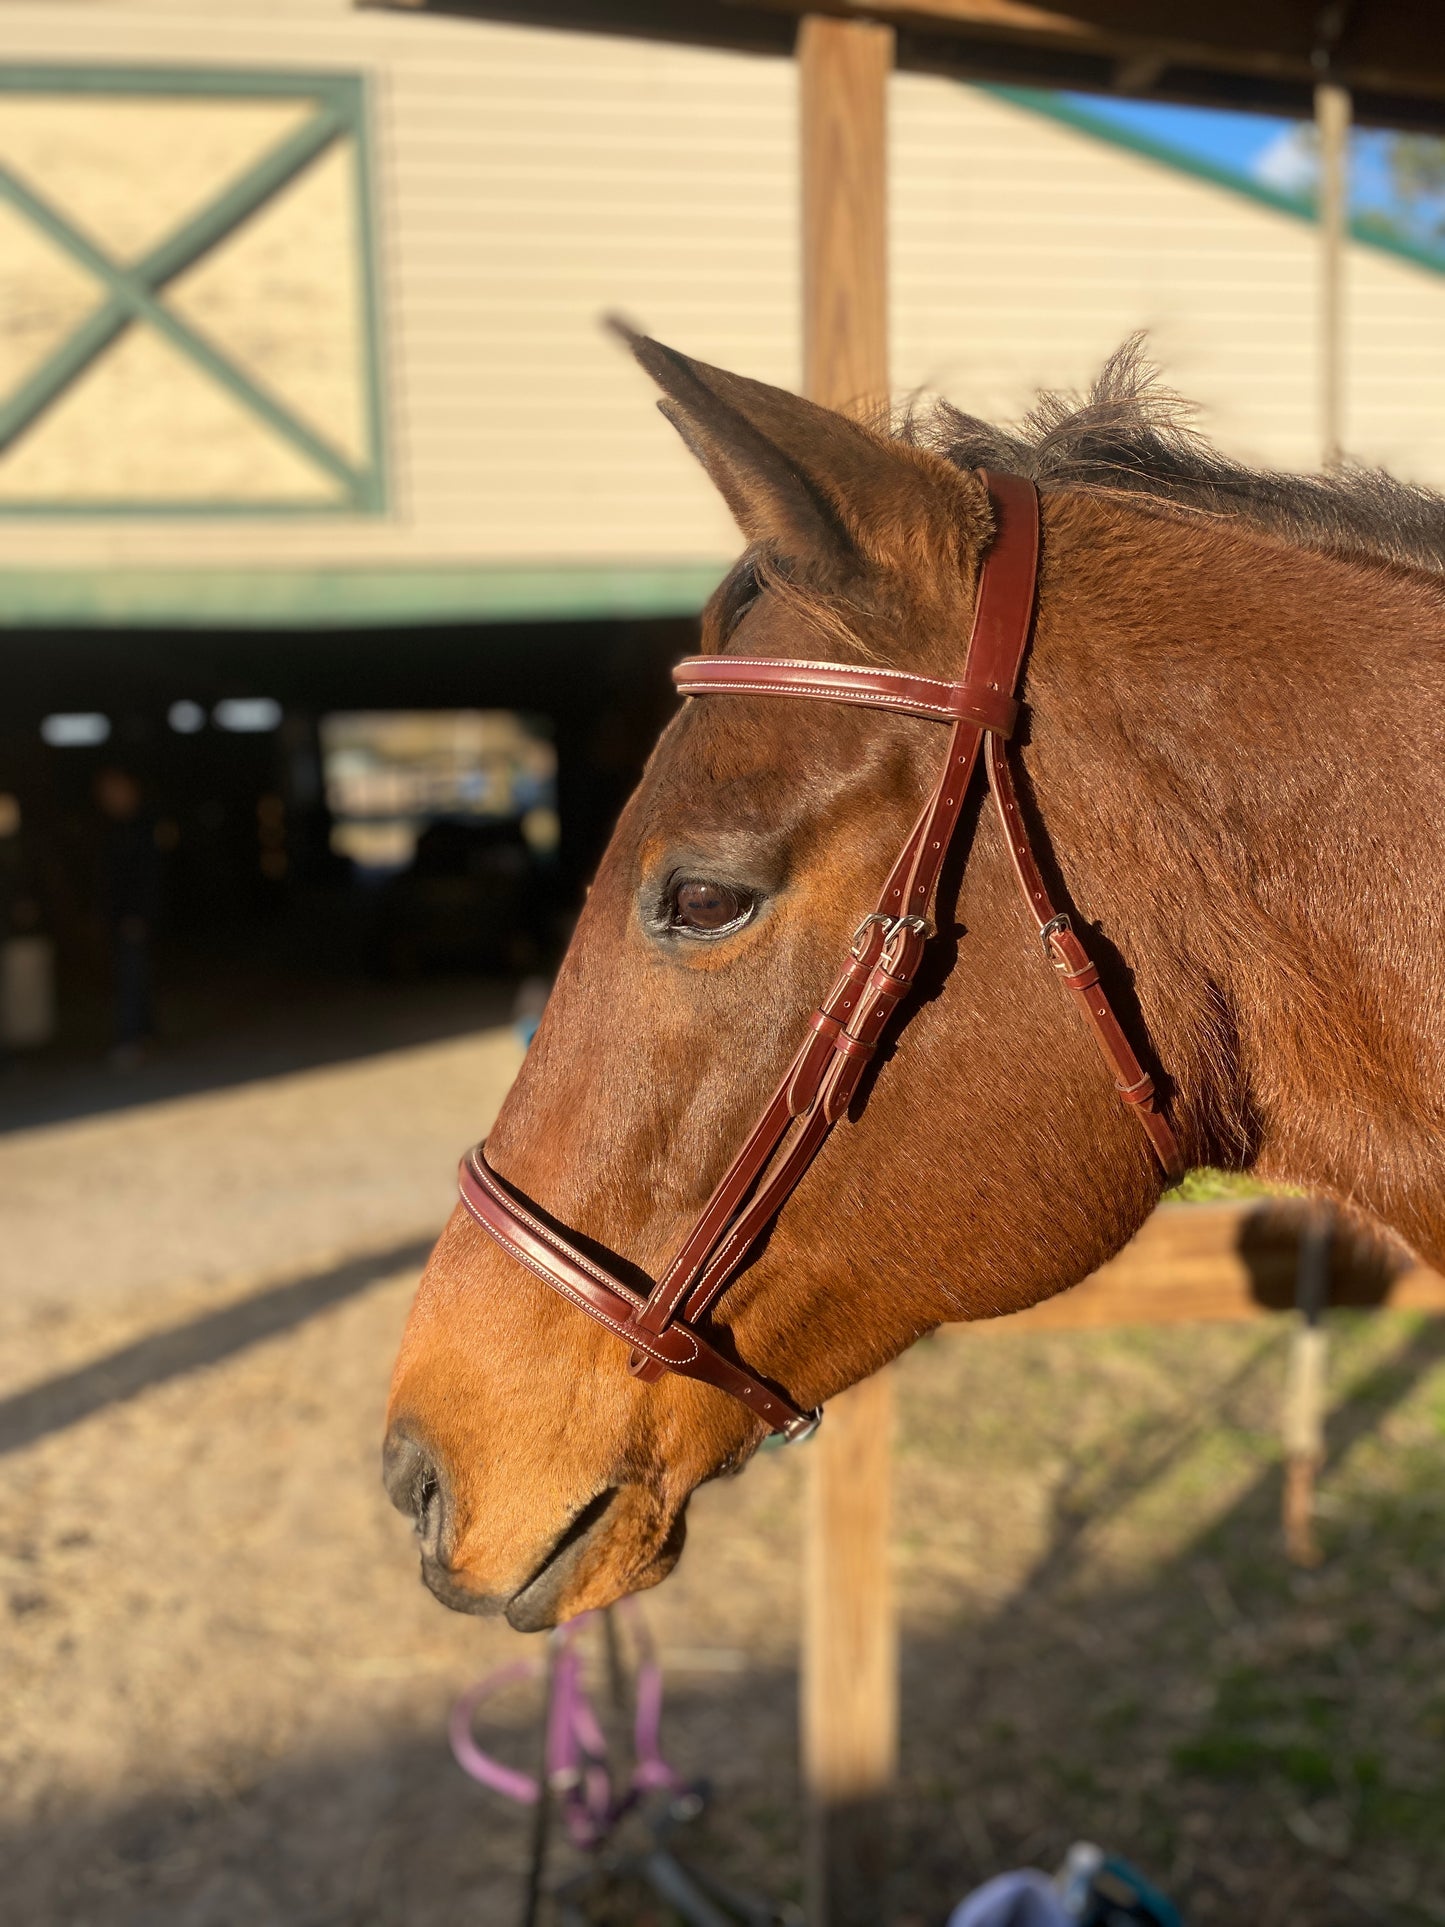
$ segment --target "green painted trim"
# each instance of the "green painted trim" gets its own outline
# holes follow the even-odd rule
[[[35,93],[111,93],[214,97],[250,96],[317,97],[334,106],[356,98],[357,76],[332,70],[246,70],[55,63],[37,64],[6,63],[0,70],[0,92]]]
[[[362,336],[365,346],[365,399],[369,464],[357,482],[358,506],[378,514],[386,508],[386,479],[389,472],[389,427],[386,417],[383,375],[385,347],[382,339],[384,306],[376,232],[377,217],[370,162],[374,107],[371,84],[357,79],[351,82],[357,93],[352,125],[357,157],[354,179],[358,233],[360,237],[360,285]]]
[[[0,453],[113,342],[132,317],[124,301],[112,297],[86,317],[37,369],[27,376],[0,406]],[[0,197],[13,198],[10,192],[13,179],[0,168]]]
[[[223,190],[221,194],[128,271],[155,292],[227,239],[243,222],[322,155],[349,130],[349,117],[328,103]]]
[[[147,323],[307,459],[350,491],[355,479],[350,463],[326,441],[154,295],[153,285],[136,271],[119,267],[30,186],[0,166],[0,193],[110,291],[110,299],[93,324],[81,326],[92,352],[79,363],[66,344],[17,392],[0,420],[0,445],[22,432],[134,319]],[[303,151],[310,160],[343,131],[328,109],[301,132],[313,132]]]
[[[109,296],[0,407],[0,450],[42,413],[136,319],[156,329],[314,466],[341,485],[335,500],[250,503],[229,501],[0,502],[0,516],[303,515],[382,512],[386,505],[381,362],[378,339],[380,299],[372,241],[368,96],[360,75],[271,74],[58,66],[0,68],[0,93],[53,92],[315,99],[320,110],[136,264],[118,265],[24,180],[0,167],[0,193],[110,291]],[[367,459],[359,469],[325,438],[157,298],[165,284],[206,254],[342,137],[353,140],[353,177],[362,250],[359,266]]]
[[[1313,225],[1317,219],[1317,206],[1312,196],[1285,194],[1238,170],[1216,164],[1176,146],[1128,128],[1046,90],[998,84],[977,84],[978,91],[1233,193],[1274,211]],[[1352,218],[1348,228],[1353,241],[1404,260],[1437,275],[1445,275],[1445,253],[1381,232],[1367,214]]]
[[[375,505],[368,506],[365,489],[359,483],[356,489],[329,501],[324,497],[309,501],[297,497],[185,499],[134,497],[118,502],[101,499],[91,501],[75,498],[0,500],[0,520],[52,519],[60,521],[134,519],[217,520],[253,518],[328,517],[370,515]]]
[[[0,628],[230,628],[253,629],[396,627],[450,623],[692,616],[698,613],[731,564],[726,560],[584,566],[497,565],[492,567],[286,570],[178,570],[172,569],[0,570]]]

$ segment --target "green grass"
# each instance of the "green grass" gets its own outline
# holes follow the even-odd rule
[[[1231,1927],[1267,1917],[1306,1927],[1443,1927],[1445,1910],[1445,1323],[1407,1314],[1330,1313],[1329,1443],[1316,1516],[1325,1563],[1310,1572],[1292,1568],[1282,1550],[1280,1411],[1288,1322],[938,1342],[900,1366],[900,1579],[910,1627],[903,1805],[950,1883],[919,1870],[907,1890],[918,1923],[944,1917],[966,1866],[979,1877],[1010,1864],[1054,1865],[1074,1838],[1093,1838],[1130,1856],[1180,1902],[1192,1927]],[[1263,1195],[1243,1181],[1195,1173],[1185,1195]],[[1285,1892],[1293,1911],[1270,1913]]]
[[[1164,1202],[1197,1203],[1229,1202],[1270,1197],[1303,1195],[1296,1187],[1265,1183],[1246,1174],[1228,1172],[1209,1167],[1200,1167],[1187,1172],[1178,1184],[1165,1193]]]

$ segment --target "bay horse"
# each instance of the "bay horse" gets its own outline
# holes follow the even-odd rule
[[[1086,938],[1108,998],[1154,1081],[1182,1157],[1334,1195],[1390,1227],[1430,1263],[1445,1263],[1445,502],[1369,470],[1293,477],[1235,465],[1197,436],[1127,344],[1082,404],[1049,397],[1013,432],[939,406],[891,434],[632,336],[668,414],[725,498],[749,546],[703,615],[703,658],[849,666],[957,681],[1000,511],[984,470],[1037,485],[1041,526],[1036,610],[1010,760],[1044,881]],[[478,1163],[507,1223],[641,1299],[710,1199],[939,779],[937,726],[913,714],[736,692],[685,703],[662,737],[603,857],[540,1027]],[[1000,826],[974,786],[931,901],[935,940],[849,1109],[697,1330],[712,1354],[799,1414],[874,1371],[941,1323],[1010,1313],[1072,1286],[1119,1250],[1156,1204],[1167,1179],[1039,954]],[[681,1553],[687,1498],[702,1481],[742,1467],[769,1427],[740,1397],[655,1368],[549,1284],[519,1244],[459,1204],[422,1276],[393,1377],[384,1463],[389,1491],[418,1524],[424,1580],[446,1604],[536,1630],[662,1580]]]

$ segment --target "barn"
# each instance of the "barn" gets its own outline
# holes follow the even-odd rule
[[[182,942],[286,927],[305,946],[355,872],[407,864],[431,815],[511,811],[527,743],[551,742],[556,794],[535,820],[559,909],[574,897],[669,700],[664,673],[736,543],[720,506],[597,321],[617,310],[696,354],[793,387],[801,376],[795,72],[774,56],[303,0],[226,6],[79,0],[71,7],[7,4],[0,19],[0,784],[10,836],[63,953],[80,941],[72,875],[97,767],[131,764],[167,826]],[[1202,403],[1204,425],[1232,452],[1296,468],[1319,460],[1316,246],[1310,205],[1135,138],[1077,97],[909,71],[890,82],[890,321],[895,394],[943,392],[980,413],[1017,414],[1040,384],[1080,384],[1130,331],[1147,327],[1169,382]],[[1426,482],[1445,483],[1445,259],[1370,231],[1348,244],[1343,438],[1351,453]],[[419,753],[362,731],[374,781],[347,780],[345,717],[457,715],[522,716],[521,734],[451,731],[445,781],[432,737]],[[506,762],[501,802],[477,771]]]

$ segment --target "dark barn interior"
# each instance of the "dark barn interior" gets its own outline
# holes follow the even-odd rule
[[[508,1014],[518,979],[548,976],[607,834],[673,701],[667,671],[693,635],[686,619],[342,630],[36,629],[7,638],[0,738],[0,794],[8,798],[4,913],[10,933],[37,933],[52,940],[55,1022],[49,1042],[11,1055],[6,1083],[15,1117],[35,1115],[104,1061],[112,1018],[112,967],[106,931],[106,818],[97,798],[108,772],[125,771],[138,787],[141,819],[155,847],[155,1047],[120,1086],[140,1096],[278,1061],[378,1047]],[[323,750],[325,718],[340,714],[445,716],[508,711],[555,753],[554,829],[528,850],[504,810],[467,828],[437,806],[412,853],[375,867],[338,849]],[[509,870],[507,887],[489,887],[477,872]],[[450,929],[439,927],[435,904],[450,901]]]

